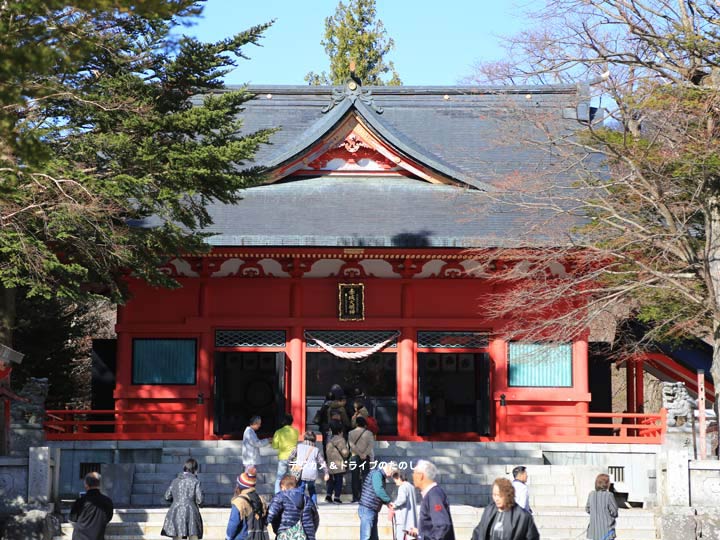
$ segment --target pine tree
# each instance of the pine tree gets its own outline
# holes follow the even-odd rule
[[[325,39],[321,42],[330,60],[330,73],[323,72],[319,74],[310,71],[304,79],[311,85],[343,85],[350,77],[350,62],[355,61],[355,73],[363,85],[368,86],[386,85],[397,86],[402,84],[393,63],[385,60],[386,55],[394,49],[394,41],[387,37],[387,33],[381,20],[376,20],[376,11],[375,0],[349,0],[348,4],[339,3],[333,16],[325,19]],[[386,75],[389,79],[383,80]]]
[[[237,199],[237,190],[260,180],[258,171],[238,172],[270,135],[265,131],[240,137],[239,109],[252,96],[246,91],[224,91],[222,78],[243,55],[242,47],[258,43],[267,23],[215,43],[203,43],[191,37],[177,37],[178,26],[201,13],[201,2],[194,0],[93,0],[57,1],[18,0],[0,4],[0,251],[0,343],[11,345],[16,295],[80,299],[99,294],[121,303],[125,298],[124,277],[130,273],[158,285],[176,285],[158,270],[167,258],[180,253],[196,252],[206,249],[200,230],[211,221],[203,205],[211,199],[229,203]],[[154,227],[136,227],[152,216]]]

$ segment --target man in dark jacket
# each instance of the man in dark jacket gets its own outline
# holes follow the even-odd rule
[[[275,535],[291,528],[300,522],[308,540],[315,540],[316,531],[319,525],[319,514],[315,505],[310,498],[304,494],[304,488],[297,487],[297,479],[292,475],[286,475],[281,479],[280,486],[281,491],[274,496],[270,504],[266,521],[271,524]]]
[[[437,475],[437,468],[427,460],[419,460],[413,471],[413,483],[421,491],[422,499],[418,523],[419,528],[411,531],[411,535],[415,536],[420,540],[455,540],[453,525],[446,493],[434,482]]]
[[[96,472],[87,473],[84,481],[86,493],[77,499],[72,506],[69,517],[70,521],[75,523],[72,540],[104,540],[106,527],[113,515],[113,504],[110,498],[100,493],[100,475]]]
[[[392,509],[391,498],[385,490],[384,485],[386,478],[391,477],[393,473],[397,471],[397,466],[394,462],[385,463],[382,469],[373,469],[365,479],[360,497],[358,511],[358,515],[360,519],[360,540],[378,540],[378,516],[383,504],[387,504]]]

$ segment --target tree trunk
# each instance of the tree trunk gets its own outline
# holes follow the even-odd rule
[[[710,291],[708,296],[712,304],[710,308],[713,315],[713,356],[710,372],[712,376],[715,390],[714,409],[717,416],[719,410],[720,392],[720,201],[717,196],[711,196],[709,200],[709,214],[708,218],[710,222],[707,228],[707,255]],[[717,450],[720,454],[720,443]]]

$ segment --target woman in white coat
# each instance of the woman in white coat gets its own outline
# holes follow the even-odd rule
[[[393,502],[393,509],[395,520],[395,539],[402,540],[406,537],[404,531],[418,528],[416,491],[414,486],[407,478],[407,474],[403,471],[397,471],[392,474],[393,480],[398,487],[396,499]]]

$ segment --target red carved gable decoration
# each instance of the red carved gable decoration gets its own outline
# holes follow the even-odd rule
[[[338,145],[307,164],[307,168],[299,172],[332,171],[342,172],[395,171],[400,171],[399,167],[374,147],[363,139],[358,133],[352,132]]]
[[[293,159],[286,162],[269,173],[267,182],[272,183],[290,176],[373,175],[371,174],[408,176],[438,184],[456,184],[454,180],[437,173],[402,153],[372,131],[359,115],[349,115],[330,132],[320,139],[311,147],[306,148]]]

